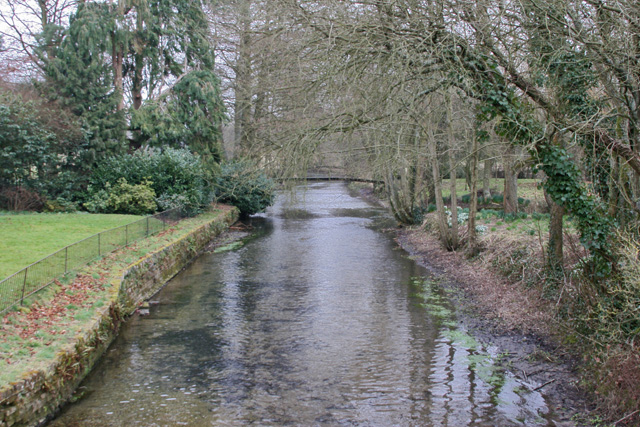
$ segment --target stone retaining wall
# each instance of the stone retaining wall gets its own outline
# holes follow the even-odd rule
[[[57,353],[55,359],[47,369],[27,372],[21,381],[7,385],[0,390],[0,426],[36,426],[44,424],[59,408],[70,400],[75,390],[90,371],[117,335],[124,317],[133,313],[142,301],[152,296],[167,282],[199,255],[208,242],[238,219],[237,211],[233,209],[225,212],[209,223],[197,228],[178,240],[148,255],[125,269],[121,278],[115,284],[110,303],[99,309],[93,324],[77,337],[75,343]]]

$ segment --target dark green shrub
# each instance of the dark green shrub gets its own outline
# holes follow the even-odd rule
[[[517,218],[517,214],[515,213],[510,213],[508,214],[504,214],[503,218],[505,222],[512,222],[516,220]]]
[[[208,183],[209,177],[203,166],[199,157],[186,149],[165,148],[161,150],[156,148],[145,148],[130,154],[111,157],[98,166],[91,177],[91,188],[90,192],[91,201],[95,199],[95,192],[105,189],[108,184],[112,185],[122,178],[134,185],[149,181],[156,196],[155,202],[160,210],[165,210],[179,207],[184,209],[187,214],[195,214],[212,201],[213,193]]]
[[[427,208],[427,212],[429,213],[434,212],[437,210],[437,206],[434,204],[429,204]]]
[[[518,197],[518,204],[524,207],[525,207],[529,206],[531,202],[529,199],[525,199],[521,197]]]
[[[503,203],[504,197],[503,199],[503,195],[497,194],[495,196],[494,194],[491,198],[494,203]]]
[[[424,217],[427,212],[428,208],[426,208],[423,206],[418,206],[413,208],[412,212],[412,216],[413,224],[417,224],[415,225],[422,224],[424,221]]]
[[[275,196],[275,187],[273,181],[266,176],[263,172],[259,171],[255,164],[247,160],[234,160],[222,164],[220,173],[216,180],[215,191],[217,200],[223,203],[227,203],[237,207],[243,215],[248,215],[264,211],[268,206],[272,204]]]
[[[139,184],[128,184],[125,178],[120,178],[113,187],[108,182],[105,188],[96,192],[93,198],[84,205],[91,212],[113,213],[143,215],[153,213],[157,209],[157,205],[155,201],[155,192],[152,187],[152,182],[148,181],[144,181]]]

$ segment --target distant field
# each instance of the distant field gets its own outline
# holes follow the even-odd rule
[[[542,189],[538,189],[538,184],[541,180],[533,179],[518,179],[518,197],[520,197],[531,200],[543,200],[544,197]],[[458,198],[470,192],[466,185],[465,179],[458,179],[456,187]],[[490,182],[490,188],[499,192],[502,193],[504,188],[504,180],[499,178],[492,178]],[[448,179],[443,179],[443,197],[449,197],[450,193]],[[478,190],[482,190],[482,180],[478,184]]]
[[[0,280],[1,280],[40,259],[68,245],[102,231],[130,223],[142,217],[131,215],[117,215],[77,213],[73,214],[0,214]]]

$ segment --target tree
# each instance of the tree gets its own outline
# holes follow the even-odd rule
[[[50,59],[54,57],[56,49],[60,42],[61,29],[67,25],[69,17],[76,10],[78,0],[12,0],[4,3],[0,8],[0,37],[4,39],[6,47],[6,54],[4,59],[14,64],[12,73],[27,76],[41,76],[44,72]],[[28,57],[28,62],[22,59]]]
[[[124,141],[126,125],[124,113],[118,108],[120,95],[114,87],[113,67],[103,59],[112,50],[111,35],[115,27],[114,12],[108,4],[90,2],[80,4],[75,14],[71,16],[69,28],[65,31],[59,46],[54,52],[53,57],[45,68],[48,77],[47,88],[54,98],[82,119],[85,135],[85,141],[76,161],[79,167],[88,169],[102,158],[122,152],[125,148]]]
[[[141,139],[147,144],[153,146],[171,146],[177,148],[186,145],[199,154],[207,165],[219,163],[223,158],[220,130],[224,115],[224,107],[220,94],[220,81],[212,71],[194,71],[184,76],[166,92],[156,98],[147,102],[139,109],[133,113],[132,127],[140,129]]]

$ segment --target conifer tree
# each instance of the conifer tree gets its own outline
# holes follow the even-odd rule
[[[77,162],[88,168],[103,157],[124,151],[124,140],[126,124],[123,112],[118,110],[118,94],[114,87],[113,69],[105,59],[112,51],[110,35],[116,27],[113,12],[107,4],[89,2],[80,4],[76,13],[71,17],[69,26],[64,33],[61,42],[47,68],[48,86],[53,96],[57,98],[75,114],[82,119],[85,135],[83,147],[79,147]]]

